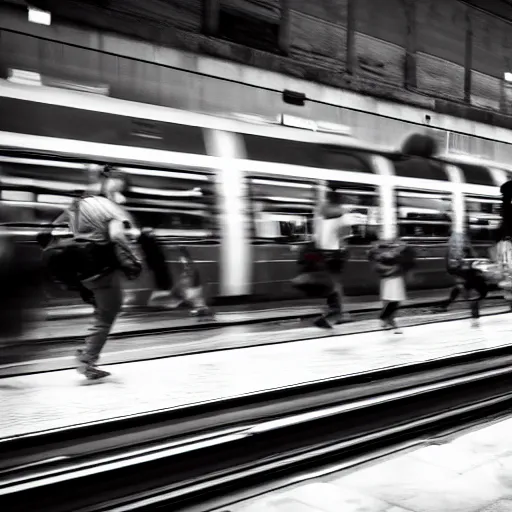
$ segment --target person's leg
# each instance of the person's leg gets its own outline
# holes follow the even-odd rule
[[[399,302],[395,301],[386,301],[380,315],[380,319],[387,324],[393,324],[394,320],[394,317],[399,306]]]
[[[471,306],[471,312],[472,318],[477,319],[480,317],[480,301],[484,299],[487,295],[488,291],[488,287],[486,282],[484,278],[478,274],[474,273],[468,279],[467,283],[468,291],[472,289],[476,292],[477,296],[470,300]]]
[[[107,276],[104,276],[93,282],[85,283],[86,287],[91,290],[94,295],[95,303],[93,324],[90,329],[90,334],[86,337],[85,344],[85,348],[79,352],[78,357],[80,364],[79,371],[84,374],[89,378],[99,378],[108,375],[108,373],[97,369],[96,365],[114,322],[122,308],[122,291],[120,278],[118,274],[114,273]]]
[[[459,296],[461,292],[463,286],[459,283],[458,283],[454,285],[454,286],[451,290],[448,299],[447,299],[441,303],[441,309],[445,311],[452,305]]]
[[[315,324],[319,327],[329,328],[332,327],[331,323],[341,323],[343,316],[343,289],[341,281],[341,277],[343,264],[343,259],[340,251],[324,253],[326,269],[330,279],[332,290],[326,298],[327,306],[327,312],[316,320]]]
[[[326,296],[327,308],[327,312],[322,315],[318,318],[314,322],[317,327],[332,329],[332,323],[337,323],[342,321],[342,289],[340,281],[340,276],[335,274],[329,273],[331,284],[332,282],[332,291]]]

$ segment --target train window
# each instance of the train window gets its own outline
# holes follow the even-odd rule
[[[343,147],[328,145],[323,146],[322,159],[322,167],[328,169],[335,169],[347,171],[357,172],[372,173],[371,155],[367,153],[346,150]]]
[[[445,241],[449,238],[451,231],[451,221],[452,213],[451,209],[452,199],[450,194],[422,192],[403,190],[398,190],[396,195],[397,199],[397,217],[400,236],[405,238],[414,240],[421,239],[425,241],[440,242]]]
[[[439,181],[449,181],[449,177],[441,163],[428,159],[420,157],[414,157],[402,156],[392,160],[396,176],[402,177],[428,179]]]
[[[256,239],[285,243],[305,241],[311,237],[313,230],[313,217],[316,201],[317,189],[314,183],[285,180],[278,178],[269,178],[249,177],[249,195],[251,199],[252,213],[254,224],[254,234]]]
[[[248,159],[257,161],[279,163],[311,167],[322,167],[322,162],[321,147],[317,144],[292,140],[267,137],[248,134],[243,134]]]
[[[153,227],[159,236],[202,238],[212,236],[215,226],[215,199],[213,179],[205,173],[185,172],[168,170],[151,170],[129,167],[114,169],[113,176],[124,180],[127,186],[124,192],[127,208],[141,227]],[[89,177],[85,164],[78,163],[0,156],[0,188],[2,192],[2,203],[13,214],[6,216],[21,223],[43,224],[54,221],[69,205],[74,197],[80,196],[89,186]],[[31,194],[30,201],[27,194]]]
[[[350,245],[363,245],[368,244],[378,239],[381,221],[378,190],[372,186],[349,183],[337,182],[330,182],[329,186],[334,189],[339,195],[339,203],[342,205],[345,216],[345,222],[349,224],[350,234],[347,240]]]
[[[493,187],[495,186],[495,184],[489,168],[483,166],[461,163],[456,164],[462,172],[464,179],[465,183],[477,185],[481,185]]]
[[[477,242],[486,242],[494,240],[496,233],[501,221],[500,213],[501,207],[500,199],[495,198],[470,196],[466,198],[465,204],[466,206],[467,221],[469,225],[469,235],[471,240]]]
[[[126,187],[124,193],[126,200],[126,207],[140,227],[152,227],[160,237],[178,237],[207,238],[213,236],[216,231],[216,207],[213,177],[205,173],[167,170],[150,170],[124,167],[117,169],[120,178],[125,180]]]
[[[7,223],[11,224],[36,226],[52,222],[57,218],[77,195],[81,194],[86,187],[87,177],[85,165],[79,163],[5,156],[0,156],[0,195],[2,203],[2,213]]]
[[[0,161],[1,181],[3,189],[8,188],[15,190],[52,191],[64,194],[76,194],[86,189],[88,176],[85,164],[50,160],[42,160],[1,156]]]

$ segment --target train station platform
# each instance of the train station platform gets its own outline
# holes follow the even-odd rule
[[[222,314],[233,314],[245,316],[249,316],[253,313],[257,314],[261,311],[272,311],[277,309],[281,312],[290,310],[288,314],[293,315],[296,308],[310,309],[318,307],[319,300],[302,298],[292,300],[270,301],[261,299],[257,301],[231,305],[218,304],[213,306],[215,310]],[[41,320],[56,321],[87,317],[92,314],[92,307],[82,303],[47,307],[39,316]],[[404,304],[408,305],[415,305],[429,303],[442,300],[449,294],[449,289],[430,289],[426,290],[408,290],[408,298]],[[378,309],[381,305],[380,299],[376,295],[350,296],[346,297],[347,310],[372,309]],[[159,311],[155,308],[136,307],[131,304],[135,300],[133,296],[127,293],[126,301],[123,314],[127,316],[148,313],[154,314]],[[187,317],[186,311],[181,309],[167,312],[183,320]],[[489,293],[488,298],[499,298],[503,295],[501,291],[497,290]]]
[[[504,419],[479,428],[457,433],[448,438],[427,440],[416,448],[337,473],[331,473],[319,478],[305,479],[300,483],[221,509],[233,512],[430,512],[512,512],[512,454],[511,441],[512,419]]]
[[[294,319],[302,317],[310,317],[319,313],[324,305],[322,300],[302,300],[246,304],[234,306],[222,306],[214,308],[216,314],[214,322],[207,321],[218,326],[243,324],[266,321]],[[37,341],[46,341],[53,338],[61,338],[86,334],[89,326],[92,309],[88,306],[77,308],[54,308],[48,311],[48,316],[29,323],[21,339]],[[148,308],[144,310],[126,310],[121,314],[112,331],[115,335],[158,329],[181,329],[197,326],[200,321],[195,317],[189,315],[185,309],[167,310]],[[415,293],[404,303],[404,307],[420,307],[433,304],[448,296],[448,290],[427,290]],[[361,311],[375,311],[381,308],[381,302],[375,297],[347,297],[345,306],[346,312],[352,315]],[[504,308],[508,308],[508,304],[501,300],[501,295],[497,292],[490,295],[484,305],[493,308],[501,301]],[[452,309],[467,309],[466,305],[461,301],[454,304]]]
[[[222,398],[388,367],[441,358],[456,354],[509,344],[512,327],[512,313],[482,317],[479,328],[472,327],[469,318],[407,327],[401,335],[388,331],[348,333],[313,339],[305,339],[287,342],[283,334],[280,343],[274,340],[280,336],[273,332],[267,346],[255,345],[229,350],[205,351],[171,358],[164,357],[143,361],[110,364],[108,353],[102,361],[113,375],[101,382],[89,383],[73,369],[0,378],[0,436],[5,437],[150,411]]]

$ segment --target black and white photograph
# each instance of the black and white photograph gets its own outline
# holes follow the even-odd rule
[[[512,512],[512,0],[0,0],[0,512]]]

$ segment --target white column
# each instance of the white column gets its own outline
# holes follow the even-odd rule
[[[394,174],[391,162],[383,156],[374,156],[373,159],[374,166],[382,178],[382,182],[379,188],[379,204],[381,223],[380,240],[390,240],[394,239],[398,236],[397,213],[395,205],[396,201],[395,196],[395,189],[393,183]]]
[[[454,185],[454,189],[452,193],[452,232],[460,233],[464,233],[465,229],[465,223],[464,221],[467,214],[465,210],[465,203],[462,191],[462,182],[463,184],[462,174],[459,168],[453,165],[447,165],[446,170],[451,181]]]
[[[244,173],[238,163],[244,152],[240,136],[234,133],[216,130],[205,130],[205,138],[209,154],[218,158],[216,177],[216,188],[219,207],[219,223],[221,247],[220,252],[220,291],[222,296],[235,296],[251,294],[252,257],[251,244],[249,225],[247,185]]]

